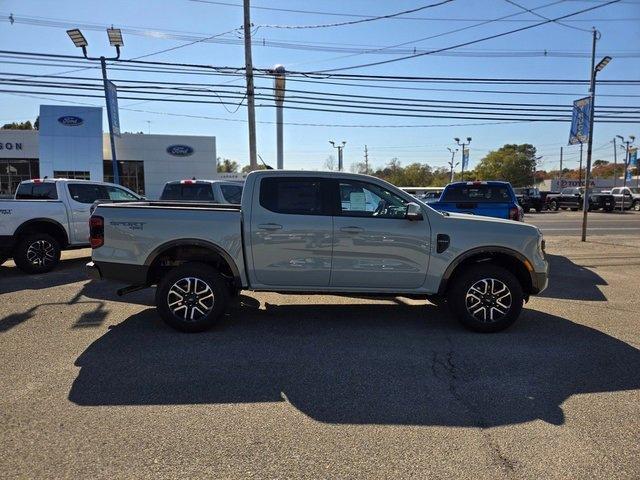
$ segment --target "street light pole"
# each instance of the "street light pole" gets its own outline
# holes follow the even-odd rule
[[[453,149],[447,146],[447,150],[451,153],[451,161],[449,162],[448,163],[450,167],[450,183],[453,183],[454,179],[454,171],[455,167],[460,163],[458,162],[454,164],[454,159],[455,155],[458,150],[459,149]]]
[[[623,136],[617,134],[617,136],[621,141],[622,144],[626,144],[625,146],[621,145],[619,146],[625,150],[625,155],[623,173],[623,190],[621,206],[621,212],[624,213],[625,201],[625,197],[624,192],[626,188],[627,182],[627,170],[629,166],[630,160],[630,145],[635,141],[635,137],[630,135],[628,140],[625,140]]]
[[[464,181],[465,159],[465,147],[469,146],[472,139],[471,137],[466,137],[467,143],[461,142],[460,143],[460,139],[456,137],[454,140],[457,144],[457,145],[462,147],[462,161],[461,176],[461,180]],[[467,156],[468,154],[468,147],[467,149]],[[467,158],[468,160],[468,155]]]
[[[252,59],[251,31],[250,10],[250,0],[243,0],[243,5],[244,21],[243,25],[244,41],[245,65],[246,90],[248,123],[249,145],[249,158],[251,171],[257,169],[256,123],[255,114],[255,94]]]
[[[346,141],[342,141],[341,145],[336,145],[334,141],[329,141],[329,142],[332,146],[338,150],[338,171],[342,171],[343,169],[343,151],[345,144],[346,146]]]
[[[103,80],[103,84],[105,95],[105,102],[108,102],[108,81],[106,65],[106,60],[118,60],[120,56],[120,49],[123,45],[123,41],[121,31],[112,27],[107,29],[110,44],[116,48],[116,56],[108,58],[101,56],[98,58],[88,56],[87,49],[88,43],[79,29],[75,29],[67,30],[67,33],[76,47],[82,48],[83,56],[88,60],[99,60],[101,64],[101,68]],[[113,114],[117,112],[112,112],[108,104],[106,106],[109,129],[110,144],[111,150],[113,174],[114,184],[120,184],[115,141],[115,136],[113,128]]]
[[[589,133],[587,147],[587,160],[585,176],[585,186],[583,202],[583,211],[582,232],[581,241],[586,242],[587,220],[589,207],[590,187],[590,180],[594,126],[595,97],[596,83],[596,79],[597,73],[604,69],[612,57],[606,56],[595,66],[596,41],[600,38],[600,34],[594,27],[593,31],[590,86],[590,101],[589,124]]]

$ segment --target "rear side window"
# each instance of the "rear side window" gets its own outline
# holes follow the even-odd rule
[[[269,210],[277,213],[307,215],[323,215],[326,209],[323,208],[322,180],[318,179],[302,178],[304,179],[290,178],[267,178],[262,180],[260,188],[260,205]]]
[[[446,202],[510,202],[512,198],[508,187],[503,186],[483,185],[454,185],[446,189],[443,193],[441,201]]]
[[[17,189],[15,198],[19,199],[54,200],[58,198],[55,183],[24,183],[19,185],[18,189]]]
[[[104,186],[95,184],[76,184],[70,183],[68,186],[70,195],[73,200],[80,203],[91,204],[97,200],[107,200],[110,198],[106,188]]]
[[[167,184],[164,189],[160,200],[174,200],[197,201],[215,201],[211,184]]]
[[[225,200],[231,204],[241,204],[241,199],[243,187],[238,185],[220,185],[221,191],[223,196]]]

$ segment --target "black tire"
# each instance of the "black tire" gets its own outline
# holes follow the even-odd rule
[[[25,273],[34,274],[39,274],[48,272],[55,268],[59,263],[61,252],[61,248],[59,243],[55,238],[48,234],[44,233],[34,233],[21,238],[18,242],[14,250],[13,257],[17,267]]]
[[[579,209],[575,207],[571,207],[570,210],[573,211],[578,211]]]
[[[535,209],[537,213],[541,213],[543,211],[543,207],[539,206],[540,207],[536,207]]]
[[[558,203],[554,200],[552,200],[549,205],[549,209],[553,211],[558,211],[559,209]]]
[[[632,209],[635,211],[640,211],[640,200],[635,200],[632,205]]]
[[[525,213],[529,213],[531,209],[529,206],[525,206],[527,207],[523,207],[524,214]]]
[[[471,266],[456,276],[448,292],[448,305],[463,326],[473,331],[484,333],[489,333],[501,331],[512,325],[519,316],[523,306],[524,297],[521,285],[516,277],[504,268],[489,263]],[[488,295],[483,298],[478,292],[482,291],[484,285]],[[508,289],[508,298],[498,296],[505,292],[502,287]],[[482,290],[472,290],[472,287],[477,287]],[[504,310],[503,314],[499,314],[500,310]],[[479,318],[484,315],[485,319]],[[490,319],[493,315],[495,320]],[[479,308],[474,311],[475,306]]]
[[[156,307],[161,318],[170,326],[180,331],[189,333],[200,332],[210,329],[218,319],[225,312],[229,302],[229,288],[225,279],[214,268],[202,263],[193,262],[181,265],[169,271],[159,283],[156,292]],[[198,289],[200,289],[200,298],[198,298]],[[181,302],[175,307],[175,302]],[[174,307],[169,305],[174,301]],[[213,295],[210,299],[209,293]]]

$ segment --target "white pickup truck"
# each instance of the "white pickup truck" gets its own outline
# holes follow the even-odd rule
[[[110,183],[67,179],[35,179],[19,183],[14,199],[0,201],[0,264],[12,257],[19,268],[28,273],[43,273],[52,270],[58,263],[61,250],[85,247],[89,246],[89,224],[90,210],[94,202],[101,200],[114,202],[139,200],[143,198],[124,187]]]

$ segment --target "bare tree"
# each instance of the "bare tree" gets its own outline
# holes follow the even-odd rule
[[[334,156],[333,155],[329,155],[326,159],[324,163],[324,168],[331,171],[335,170],[336,166],[336,160]]]

